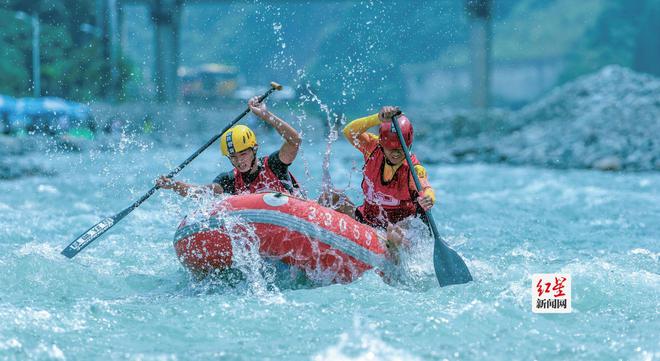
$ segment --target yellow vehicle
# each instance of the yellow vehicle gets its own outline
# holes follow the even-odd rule
[[[194,67],[179,67],[178,74],[180,79],[181,85],[182,98],[187,101],[197,101],[201,100],[206,101],[232,97],[238,85],[238,68],[222,64],[210,63]]]

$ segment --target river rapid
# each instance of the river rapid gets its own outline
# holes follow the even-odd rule
[[[201,206],[199,202],[183,199],[171,192],[160,191],[71,261],[58,254],[63,247],[103,217],[115,214],[145,193],[159,174],[165,174],[211,137],[211,132],[180,137],[118,135],[105,150],[94,147],[78,152],[38,152],[24,156],[52,170],[52,174],[0,181],[0,359],[15,360],[36,359],[183,360],[192,359],[265,360],[509,360],[513,359],[648,360],[660,358],[660,321],[657,302],[660,288],[660,173],[612,173],[589,170],[556,170],[523,166],[426,164],[439,201],[432,211],[445,240],[466,260],[475,280],[467,285],[439,288],[432,275],[430,243],[422,244],[408,266],[413,282],[391,287],[372,271],[351,284],[309,288],[258,276],[233,288],[209,281],[195,282],[177,260],[171,241],[181,217]],[[560,272],[572,276],[572,314],[532,314],[532,274]],[[342,139],[333,144],[329,169],[335,187],[345,189],[359,203],[361,156]],[[293,171],[313,198],[319,194],[326,138],[308,133]],[[214,145],[186,168],[177,178],[194,183],[207,183],[230,166]],[[262,156],[278,148],[279,138],[259,130]]]

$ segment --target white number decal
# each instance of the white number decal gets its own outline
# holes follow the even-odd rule
[[[308,219],[311,220],[317,219],[316,218],[316,213],[317,209],[314,207],[310,206],[309,208]]]
[[[345,232],[347,227],[346,222],[344,218],[340,218],[339,223],[339,227],[341,232]]]
[[[356,240],[360,238],[360,230],[358,226],[356,225],[354,225],[353,228],[353,235]]]
[[[324,224],[327,226],[331,226],[332,222],[332,215],[329,213],[325,213],[324,215],[325,217]]]

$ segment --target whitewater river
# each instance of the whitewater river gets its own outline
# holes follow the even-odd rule
[[[427,166],[440,203],[432,211],[448,243],[464,257],[476,280],[470,284],[444,288],[435,285],[430,262],[430,248],[411,266],[416,280],[407,286],[389,286],[372,272],[351,284],[309,288],[260,280],[231,289],[209,282],[194,283],[177,259],[171,243],[178,221],[197,204],[167,192],[159,192],[71,261],[58,252],[92,224],[123,209],[149,189],[152,180],[181,162],[209,137],[205,136],[174,138],[123,137],[112,141],[110,149],[68,153],[53,152],[28,155],[57,174],[0,182],[0,359],[43,359],[176,360],[199,359],[248,360],[477,360],[546,359],[612,360],[619,359],[647,360],[660,358],[660,318],[657,313],[660,288],[660,173],[609,173],[581,170],[556,170],[498,165],[431,165]],[[573,313],[542,315],[531,313],[532,273],[568,273],[572,276]],[[331,168],[334,184],[358,197],[360,155],[341,140],[334,145]],[[312,196],[318,195],[324,145],[321,139],[305,143],[294,170]],[[207,182],[228,166],[215,145],[181,173],[179,179],[197,183]],[[276,148],[263,145],[261,155]]]

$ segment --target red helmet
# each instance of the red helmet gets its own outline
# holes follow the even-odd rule
[[[399,141],[396,131],[391,121],[381,122],[379,131],[380,139],[380,144],[384,147],[390,149],[397,149],[402,148]],[[414,136],[413,128],[412,124],[405,115],[399,115],[397,118],[399,127],[401,131],[406,144],[409,148],[412,145]]]

